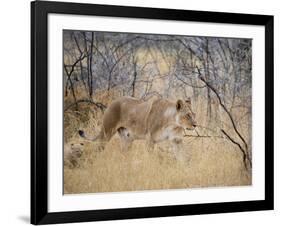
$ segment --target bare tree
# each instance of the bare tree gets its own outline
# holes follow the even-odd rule
[[[195,104],[202,114],[204,119],[199,126],[202,130],[198,132],[197,136],[207,138],[214,137],[226,139],[241,152],[244,165],[247,169],[251,169],[251,93],[252,53],[251,40],[245,39],[239,39],[208,37],[198,37],[158,35],[79,31],[67,31],[64,35],[64,70],[65,94],[67,98],[71,97],[73,102],[67,105],[67,110],[73,107],[78,108],[79,103],[90,104],[104,110],[107,104],[96,99],[96,93],[106,92],[109,97],[111,92],[117,92],[122,96],[128,95],[146,100],[154,96],[158,98],[184,98],[192,96]],[[203,128],[209,128],[209,133],[205,134]],[[70,90],[71,96],[67,95]]]

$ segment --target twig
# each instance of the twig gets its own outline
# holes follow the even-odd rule
[[[201,138],[219,138],[224,139],[224,137],[222,136],[216,136],[202,135],[184,135],[184,137],[188,137]]]
[[[99,102],[96,102],[92,100],[86,99],[80,99],[82,100],[78,100],[74,103],[70,104],[66,107],[65,107],[64,111],[67,111],[68,110],[73,106],[79,103],[89,103],[94,105],[99,108],[103,111],[107,108],[107,106]]]
[[[195,131],[197,135],[192,135],[184,134],[184,137],[189,137],[204,138],[223,138],[221,139],[225,138],[223,136],[219,136],[215,135],[216,136],[204,135],[200,135],[196,128],[193,130]],[[197,127],[199,127],[203,128],[208,129],[213,132],[215,131],[210,129],[209,128],[197,125]]]
[[[215,133],[218,132],[213,129],[199,125],[196,125],[196,128],[200,128],[208,130]],[[195,130],[196,132],[198,131],[196,130]]]

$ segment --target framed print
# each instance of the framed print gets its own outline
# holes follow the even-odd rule
[[[43,224],[123,219],[264,210],[273,210],[273,16],[164,9],[36,1],[31,4],[31,224]]]

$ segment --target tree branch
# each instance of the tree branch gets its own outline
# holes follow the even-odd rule
[[[229,117],[233,127],[236,133],[240,138],[245,146],[246,150],[248,150],[248,146],[245,140],[241,134],[238,130],[235,123],[233,118],[231,114],[226,107],[222,101],[220,96],[214,87],[204,79],[201,73],[199,68],[196,65],[197,71],[198,69],[199,79],[202,81],[214,92],[216,96],[219,101],[220,104]]]
[[[197,86],[190,84],[186,82],[182,79],[176,74],[175,73],[175,77],[183,83],[188,86],[195,88],[204,88],[207,86],[205,85],[201,86]]]
[[[233,144],[237,145],[242,153],[243,157],[243,162],[246,169],[248,169],[247,162],[248,160],[250,167],[252,167],[252,163],[250,159],[246,150],[242,148],[242,146],[232,138],[231,138],[229,134],[227,134],[222,128],[221,131]]]
[[[64,112],[68,110],[75,105],[79,104],[80,103],[87,103],[92,104],[99,108],[103,111],[107,108],[107,106],[100,102],[96,102],[92,100],[86,99],[80,99],[82,100],[78,100],[74,103],[70,104],[64,108]]]

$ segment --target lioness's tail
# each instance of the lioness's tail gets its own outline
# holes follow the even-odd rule
[[[94,137],[88,137],[83,130],[79,130],[78,132],[81,137],[87,140],[91,141],[95,141],[99,139],[100,138],[100,134]]]

